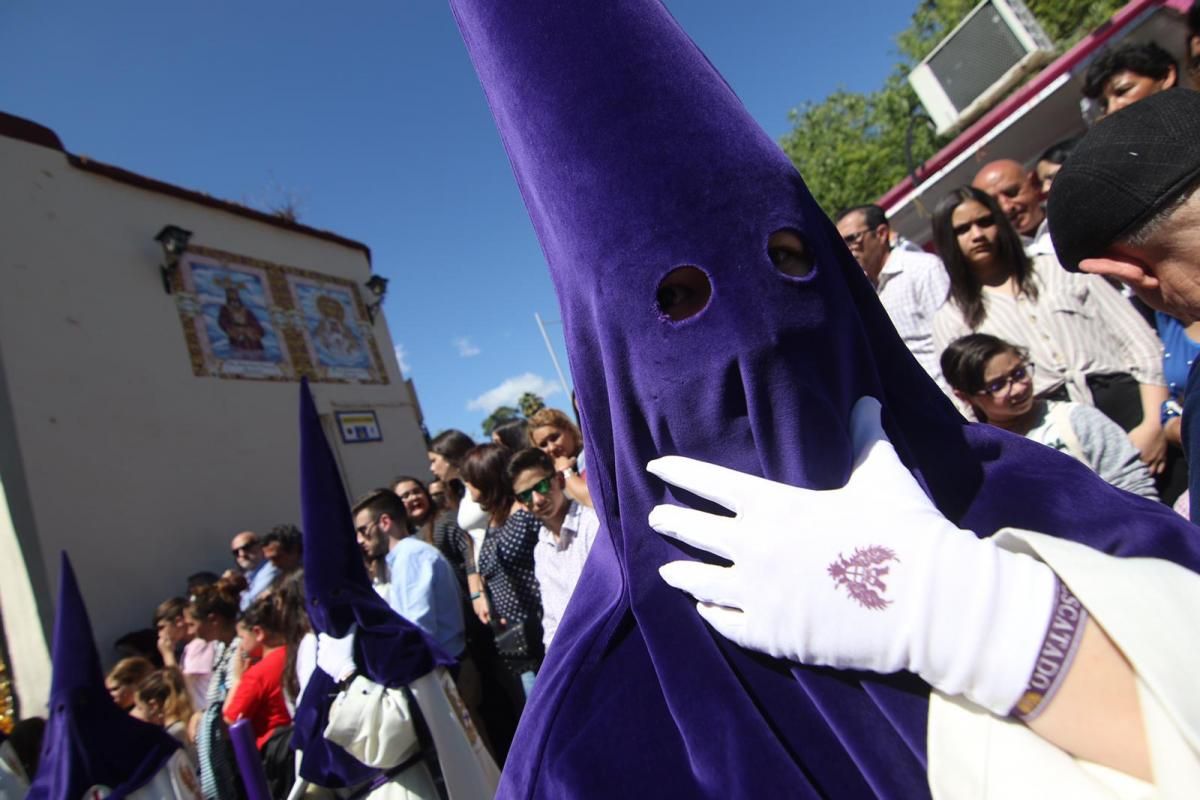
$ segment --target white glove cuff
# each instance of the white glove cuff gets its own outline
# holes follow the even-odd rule
[[[990,620],[980,620],[984,634],[974,679],[962,692],[967,698],[1000,716],[1009,714],[1026,689],[1053,614],[1057,593],[1057,578],[1047,566],[1027,555],[1011,553],[993,547],[996,557],[996,592]]]
[[[932,588],[928,594],[929,634],[924,650],[911,653],[911,669],[943,693],[963,696],[999,715],[1008,715],[1023,693],[1034,668],[1056,602],[1056,576],[1047,566],[1028,556],[1001,550],[988,540],[980,541],[968,532],[955,530],[951,535],[939,537],[929,565],[939,574],[927,576]]]

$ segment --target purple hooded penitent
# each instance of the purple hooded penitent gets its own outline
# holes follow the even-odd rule
[[[115,705],[106,688],[90,622],[69,558],[64,551],[61,557],[60,582],[52,651],[52,677],[49,712],[38,769],[27,795],[28,800],[80,800],[93,786],[111,789],[108,799],[120,800],[148,783],[168,761],[180,744],[161,727],[137,720]]]
[[[403,686],[433,670],[436,666],[454,663],[425,632],[393,611],[371,586],[356,540],[350,508],[335,460],[327,442],[306,380],[300,386],[300,481],[304,543],[304,575],[307,609],[314,632],[342,638],[356,625],[355,660],[357,671],[377,683],[392,688]],[[294,746],[303,752],[299,775],[309,781],[329,789],[351,786],[376,778],[381,771],[367,767],[324,737],[330,706],[339,689],[332,678],[319,669],[313,671],[296,711],[294,722]]]
[[[947,516],[984,536],[1010,524],[1078,540],[1112,554],[1163,556],[1195,569],[1200,562],[1194,529],[1167,509],[1106,486],[1083,466],[1039,444],[984,426],[967,426],[908,353],[864,276],[786,158],[662,6],[653,0],[452,0],[453,10],[487,96],[550,268],[560,303],[584,429],[590,491],[603,527],[546,661],[504,770],[502,797],[916,798],[928,795],[925,748],[928,686],[910,674],[880,675],[801,667],[742,650],[708,630],[690,598],[662,583],[656,568],[681,556],[680,545],[653,532],[645,522],[653,505],[686,501],[644,470],[654,457],[677,453],[804,487],[837,487],[847,480],[852,458],[847,419],[856,398],[876,396],[897,449]],[[656,309],[656,289],[668,271],[692,264],[709,275],[713,294],[705,310],[682,322],[668,321]],[[768,237],[784,228],[802,235],[814,259],[814,272],[800,279],[779,273],[767,253]],[[783,40],[804,64],[804,42],[822,34],[791,18]]]

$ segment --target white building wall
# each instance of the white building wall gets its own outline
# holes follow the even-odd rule
[[[193,231],[192,243],[363,283],[371,272],[365,251],[108,178],[73,166],[62,151],[0,136],[0,338],[0,467],[24,563],[0,563],[0,585],[25,569],[42,619],[10,618],[8,598],[0,595],[9,642],[30,640],[25,625],[39,625],[49,641],[59,550],[71,554],[91,615],[103,660],[109,661],[111,641],[124,632],[149,625],[157,602],[185,591],[185,575],[205,568],[218,572],[231,565],[230,538],[243,528],[263,532],[281,521],[299,524],[297,411],[299,384],[194,376],[174,298],[164,292],[158,267],[163,255],[153,236],[168,222]],[[426,474],[425,443],[381,314],[373,328],[389,379],[388,385],[312,384],[319,411],[375,409],[384,436],[382,443],[342,444],[330,419],[327,427],[351,495],[366,491],[399,472]],[[19,684],[21,664],[13,666]]]

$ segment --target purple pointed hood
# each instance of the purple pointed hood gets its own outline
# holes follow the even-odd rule
[[[64,551],[61,557],[60,582],[52,651],[52,678],[48,718],[38,769],[27,797],[33,800],[79,800],[92,786],[111,788],[110,798],[122,798],[149,782],[179,747],[178,742],[160,727],[137,720],[116,706],[106,688],[90,622],[69,558]]]
[[[911,675],[882,676],[800,667],[746,652],[711,634],[686,597],[663,584],[656,568],[680,556],[679,545],[655,534],[645,522],[652,506],[677,499],[644,468],[655,457],[677,453],[809,488],[843,485],[851,465],[848,414],[858,396],[879,397],[887,429],[901,454],[946,515],[984,536],[1010,524],[1086,541],[1111,553],[1167,556],[1195,569],[1200,553],[1184,522],[1165,509],[1106,486],[1079,464],[1040,445],[963,421],[906,350],[858,266],[784,154],[758,126],[702,53],[656,0],[607,0],[603,2],[450,0],[498,126],[558,293],[587,446],[589,489],[604,526],[543,668],[504,771],[502,797],[678,796],[683,797],[926,797],[925,738],[928,687]],[[686,264],[707,273],[712,297],[702,312],[682,322],[668,321],[656,309],[656,290],[665,275]],[[767,254],[770,235],[786,228],[803,237],[815,268],[803,278],[780,274]],[[797,59],[803,59],[803,37],[795,36]]]
[[[356,539],[350,507],[333,454],[326,439],[306,380],[300,386],[300,481],[304,543],[304,576],[307,608],[314,632],[343,637],[356,624],[355,659],[358,671],[375,682],[390,687],[400,687],[440,666],[454,663],[425,632],[393,611],[371,586]],[[353,785],[379,774],[323,738],[330,704],[337,691],[332,679],[318,668],[309,681],[296,712],[294,724],[296,747],[305,753],[299,773],[308,780],[330,788]]]

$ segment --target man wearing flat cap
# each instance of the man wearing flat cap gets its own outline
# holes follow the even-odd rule
[[[1097,274],[1120,280],[1150,306],[1178,318],[1185,326],[1200,319],[1200,186],[1200,93],[1174,88],[1145,99],[1099,122],[1081,141],[1059,173],[1050,194],[1047,211],[1052,239],[1061,262],[1066,269]],[[1200,517],[1200,372],[1194,360],[1189,374],[1182,417],[1182,440],[1188,459],[1193,522]]]

